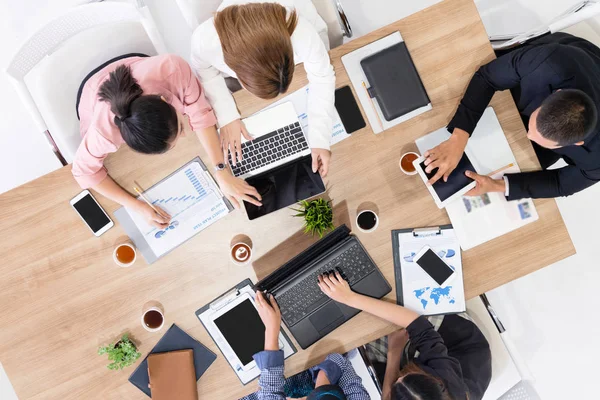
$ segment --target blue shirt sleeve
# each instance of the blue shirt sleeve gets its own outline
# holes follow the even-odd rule
[[[337,384],[342,390],[348,400],[370,400],[370,397],[362,383],[362,379],[355,372],[350,361],[342,355],[337,353],[333,353],[328,356],[324,362],[314,367],[310,370],[315,378],[319,369],[324,370],[332,384]]]
[[[284,389],[285,382],[284,373],[284,354],[282,350],[276,351],[263,351],[256,354],[253,357],[261,372],[259,380],[259,390],[257,393],[259,400],[286,400]]]

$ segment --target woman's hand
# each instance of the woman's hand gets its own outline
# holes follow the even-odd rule
[[[457,166],[461,159],[465,149],[467,142],[469,138],[469,134],[463,130],[455,128],[451,137],[434,148],[429,150],[424,153],[425,161],[425,172],[429,174],[438,167],[437,173],[428,182],[431,186],[441,178],[446,182],[448,178]]]
[[[234,177],[229,170],[225,170],[216,172],[215,176],[221,190],[225,196],[232,204],[236,208],[240,208],[240,203],[238,199],[243,200],[258,206],[262,206],[261,202],[262,198],[256,189],[240,178]]]
[[[406,344],[407,344],[409,337],[408,333],[406,329],[401,329],[388,335],[388,354],[395,354],[402,353]]]
[[[252,140],[252,138],[246,129],[244,123],[239,119],[237,119],[222,127],[219,132],[224,159],[227,164],[228,153],[231,152],[232,163],[235,165],[242,160],[241,139],[241,134],[248,140]]]
[[[141,200],[136,200],[134,211],[144,217],[145,221],[149,224],[157,228],[162,229],[166,228],[169,225],[171,218],[166,212],[156,205],[155,208],[161,213],[159,214],[149,205],[145,202]]]
[[[347,281],[342,278],[340,274],[337,271],[333,274],[323,274],[318,277],[318,284],[321,290],[330,298],[338,302],[348,305],[353,301],[357,294],[352,291]]]
[[[278,339],[281,325],[281,312],[273,296],[269,294],[267,300],[262,292],[258,291],[256,293],[256,303],[259,315],[265,327],[265,350],[270,350],[274,351],[279,350],[279,343]]]
[[[313,173],[319,172],[322,177],[326,177],[329,169],[329,165],[331,157],[331,151],[326,149],[318,148],[314,148],[311,150],[312,162],[312,167]]]

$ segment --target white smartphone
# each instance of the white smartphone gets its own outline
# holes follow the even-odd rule
[[[88,190],[84,190],[70,201],[71,205],[94,234],[96,236],[100,236],[113,226],[113,222]]]
[[[413,261],[418,265],[437,283],[442,287],[446,287],[456,276],[455,271],[447,264],[428,246],[424,246],[414,258]]]

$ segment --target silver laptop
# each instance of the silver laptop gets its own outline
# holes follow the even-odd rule
[[[289,101],[258,113],[243,120],[248,131],[254,139],[249,141],[242,137],[242,161],[233,166],[231,153],[228,160],[234,176],[245,179],[262,173],[308,155],[311,153],[310,149],[293,104]]]

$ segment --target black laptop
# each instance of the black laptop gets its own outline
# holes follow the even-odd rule
[[[391,291],[391,287],[358,239],[352,235],[347,225],[342,225],[268,276],[256,284],[256,289],[273,294],[280,308],[284,322],[302,349],[305,349],[357,314],[358,310],[336,302],[323,294],[317,284],[318,275],[328,272],[338,271],[349,283],[353,291],[375,298],[381,298]]]

